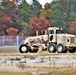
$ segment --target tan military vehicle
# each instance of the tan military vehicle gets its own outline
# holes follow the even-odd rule
[[[38,35],[38,31],[36,34],[38,36],[29,37],[25,39],[23,44],[21,46],[20,44],[19,50],[21,53],[34,52],[45,50],[47,50],[51,53],[57,52],[60,53],[64,53],[68,51],[72,53],[74,53],[76,49],[76,39],[75,35],[69,34],[64,34],[62,28],[52,27],[50,27],[46,30],[41,32],[45,34],[43,35]]]

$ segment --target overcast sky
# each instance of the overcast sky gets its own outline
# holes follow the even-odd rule
[[[43,4],[41,5],[44,6],[44,4],[48,2],[49,3],[53,0],[37,0],[41,3],[39,4]],[[31,3],[31,0],[25,0],[29,3]]]

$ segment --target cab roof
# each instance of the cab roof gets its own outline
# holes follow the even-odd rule
[[[57,27],[50,27],[47,29],[52,30],[60,29]]]

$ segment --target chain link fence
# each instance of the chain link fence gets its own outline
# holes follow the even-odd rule
[[[0,49],[3,48],[11,48],[9,49],[13,48],[11,47],[16,48],[17,52],[20,45],[21,45],[24,39],[26,39],[26,37],[20,36],[0,36]]]

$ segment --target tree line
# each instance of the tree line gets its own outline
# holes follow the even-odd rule
[[[52,26],[58,27],[62,27],[65,31],[69,33],[76,34],[76,0],[53,0],[53,1],[49,3],[45,3],[44,8],[42,6],[39,1],[35,0],[31,0],[31,2],[29,5],[26,0],[23,0],[21,4],[20,5],[16,5],[14,2],[14,0],[10,1],[11,0],[3,0],[5,1],[1,2],[0,7],[0,34],[1,36],[6,35],[10,35],[14,36],[19,35],[35,35],[35,31],[38,30],[40,32],[42,30],[44,30],[48,28],[49,27],[54,27]]]

